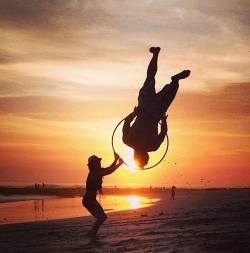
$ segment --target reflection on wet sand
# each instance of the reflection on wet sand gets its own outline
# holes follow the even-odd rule
[[[34,200],[34,212],[37,213],[45,211],[44,210],[44,204],[45,200],[44,199],[40,199],[38,200]]]
[[[14,223],[18,223],[32,221],[46,220],[66,218],[73,217],[85,216],[89,216],[88,211],[82,207],[80,196],[75,198],[57,198],[41,199],[3,203],[0,204],[0,224]],[[104,208],[106,212],[126,210],[133,209],[141,208],[149,205],[159,200],[159,199],[148,196],[147,197],[134,195],[133,196],[115,195],[99,195],[98,200]]]

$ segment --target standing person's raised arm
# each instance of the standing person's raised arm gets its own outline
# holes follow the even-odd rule
[[[117,153],[114,153],[114,160],[112,164],[108,167],[107,168],[103,168],[101,171],[101,175],[104,176],[111,174],[119,167],[123,164],[123,160],[121,159]]]

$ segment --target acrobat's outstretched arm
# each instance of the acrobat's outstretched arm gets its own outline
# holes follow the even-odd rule
[[[132,122],[137,115],[137,108],[135,107],[133,112],[131,113],[125,118],[123,128],[123,133],[127,133],[129,131],[131,122]]]
[[[167,116],[164,115],[161,120],[161,132],[158,134],[157,139],[155,143],[155,146],[154,146],[152,151],[156,151],[160,146],[162,142],[163,142],[168,130],[167,123]]]
[[[134,111],[127,116],[124,121],[123,130],[122,128],[123,134],[122,138],[124,143],[128,145],[129,145],[130,141],[129,134],[131,125],[130,127],[130,125],[131,123],[137,115],[136,109],[137,111],[136,106],[134,110]]]
[[[161,131],[159,135],[158,136],[161,142],[163,141],[166,135],[168,130],[167,124],[167,120],[168,114],[166,117],[165,114],[161,120]]]

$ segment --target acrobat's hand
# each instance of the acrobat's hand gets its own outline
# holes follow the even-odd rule
[[[136,116],[138,113],[138,108],[139,107],[135,106],[133,112]]]
[[[129,124],[132,122],[137,115],[137,110],[138,112],[137,107],[135,107],[133,111],[133,112],[130,113],[125,119],[125,124],[127,122]]]
[[[168,115],[163,115],[162,120],[161,118],[162,125],[161,130],[162,128],[162,132],[166,133],[168,131],[167,120]]]
[[[161,122],[164,123],[167,121],[168,115],[166,114],[164,114],[161,119]]]
[[[166,121],[168,117],[169,116],[165,114],[163,115],[161,120],[164,121]]]

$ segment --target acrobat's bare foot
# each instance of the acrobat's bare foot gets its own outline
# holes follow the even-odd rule
[[[187,78],[190,74],[192,72],[189,70],[185,70],[171,77],[172,81],[178,81],[178,80]]]
[[[161,48],[159,47],[151,47],[149,50],[150,52],[154,54],[158,54],[159,53]]]

